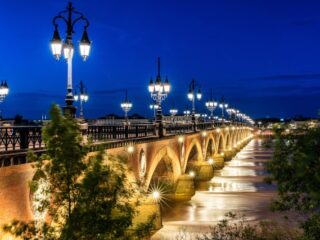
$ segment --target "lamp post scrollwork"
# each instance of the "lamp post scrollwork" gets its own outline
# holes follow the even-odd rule
[[[131,109],[133,105],[132,104],[128,99],[127,94],[127,88],[125,91],[125,100],[121,103],[121,107],[125,113],[125,125],[128,126],[129,124],[128,117],[128,113]]]
[[[160,58],[158,58],[158,74],[156,79],[154,83],[151,77],[148,87],[148,89],[152,99],[154,100],[157,106],[156,113],[155,121],[158,128],[158,134],[161,138],[164,134],[163,118],[162,111],[161,102],[165,100],[167,97],[171,87],[170,85],[167,76],[164,82],[162,82],[160,74]]]
[[[215,101],[213,99],[212,88],[211,90],[210,99],[208,101],[207,100],[205,104],[207,108],[210,112],[210,119],[212,123],[214,122],[213,113],[213,112],[216,108],[218,105],[219,104]]]
[[[91,47],[91,43],[88,36],[87,29],[89,26],[89,22],[87,18],[80,12],[76,10],[73,6],[71,2],[69,2],[66,10],[61,11],[53,18],[54,32],[53,37],[51,41],[51,49],[54,56],[58,61],[61,56],[63,51],[64,56],[67,61],[68,69],[67,94],[65,99],[66,105],[64,108],[64,112],[70,114],[71,117],[75,117],[75,113],[76,109],[73,105],[74,99],[72,91],[72,63],[74,52],[74,47],[72,39],[75,25],[80,21],[84,22],[84,28],[82,36],[79,45],[80,55],[84,61],[89,57]],[[62,40],[59,33],[58,24],[59,19],[61,22],[66,24],[66,38],[64,42]]]
[[[221,109],[221,115],[222,123],[223,125],[225,121],[224,116],[224,111],[227,107],[228,109],[228,105],[229,104],[225,103],[224,97],[222,97],[220,101],[219,106]]]
[[[5,80],[1,82],[0,89],[0,105],[3,102],[9,93],[9,87],[6,80]],[[2,114],[0,110],[0,119],[2,119]]]
[[[74,92],[74,99],[77,103],[78,100],[80,103],[80,113],[79,117],[80,119],[84,119],[84,112],[83,107],[84,103],[88,101],[89,98],[86,87],[85,86],[82,81],[81,80],[78,86],[76,86],[76,90]],[[78,94],[77,90],[78,88],[79,92]]]
[[[189,88],[188,95],[187,95],[189,100],[192,101],[192,110],[191,115],[193,126],[193,130],[196,131],[196,121],[195,104],[195,98],[196,98],[200,101],[202,97],[202,93],[201,92],[200,85],[195,81],[197,80],[193,79],[192,80],[189,85]],[[198,89],[198,91],[196,93],[195,91],[197,87]]]

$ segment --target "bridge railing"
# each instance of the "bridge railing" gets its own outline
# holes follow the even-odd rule
[[[0,152],[7,151],[12,151],[28,149],[36,149],[43,148],[44,146],[42,139],[41,132],[42,127],[40,126],[11,126],[9,127],[0,127]]]
[[[193,127],[192,123],[187,123],[183,124],[169,124],[165,125],[166,133],[167,134],[178,134],[191,132],[193,131]]]
[[[88,127],[88,137],[94,142],[104,141],[111,140],[122,140],[126,139],[139,138],[151,136],[155,136],[155,130],[154,125],[139,125],[131,126],[133,125],[125,126],[118,125],[116,126],[108,126],[110,125],[102,126],[97,125],[89,126]]]
[[[45,147],[41,137],[42,126],[12,126],[6,127],[0,126],[0,154],[4,152],[31,149],[41,149]],[[88,137],[94,142],[113,140],[122,140],[157,136],[155,125],[151,124],[127,125],[89,125],[87,131]],[[166,135],[189,133],[194,131],[194,127],[192,123],[184,123],[174,124],[165,124]],[[216,127],[227,126],[231,124],[227,123],[217,123],[205,122],[196,124],[196,130],[199,131],[209,129]]]
[[[45,150],[45,146],[41,136],[42,126],[10,126],[8,127],[0,126],[0,167],[23,163],[26,161],[26,154],[29,150],[33,150],[37,154],[42,154]],[[158,137],[157,132],[157,127],[153,124],[140,124],[138,125],[89,125],[86,131],[88,138],[92,140],[96,147],[100,144],[106,144],[104,145],[111,148],[122,146],[131,141],[144,141]],[[177,123],[165,124],[165,136],[193,133],[196,129],[196,131],[208,130],[217,127],[227,126],[231,123],[217,123],[206,122],[202,123],[197,123],[195,127],[192,123]]]

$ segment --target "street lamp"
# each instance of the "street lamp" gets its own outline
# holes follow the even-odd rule
[[[220,101],[219,106],[221,109],[221,111],[222,115],[221,113],[222,123],[224,123],[224,109],[228,108],[228,104],[224,102],[224,97],[222,97]]]
[[[66,104],[66,107],[64,107],[64,112],[70,114],[71,117],[74,117],[76,109],[73,105],[74,98],[72,92],[72,62],[74,51],[74,46],[72,40],[72,36],[74,32],[74,26],[80,21],[84,21],[84,28],[83,32],[82,37],[79,44],[79,50],[84,62],[90,54],[91,44],[88,36],[87,29],[89,25],[89,22],[87,18],[85,18],[83,14],[74,9],[70,1],[65,11],[59,11],[58,15],[53,18],[53,24],[55,29],[51,43],[51,49],[54,56],[59,61],[63,49],[64,56],[67,61],[68,67],[67,95],[65,100]],[[62,20],[66,25],[66,40],[63,42],[60,36],[58,28],[58,20]],[[72,18],[73,14],[77,17]]]
[[[191,113],[190,110],[186,109],[188,110],[184,110],[183,113],[186,117],[188,123],[189,120],[189,117]]]
[[[232,108],[227,108],[226,111],[228,114],[231,121],[232,122],[234,122],[235,118],[235,116],[236,110]]]
[[[173,108],[169,110],[170,113],[172,117],[172,121],[173,123],[175,119],[174,119],[176,114],[178,113],[178,109]]]
[[[189,90],[188,95],[187,95],[189,100],[192,101],[192,116],[193,130],[196,131],[196,126],[195,109],[195,98],[196,98],[200,101],[201,97],[202,99],[202,95],[201,91],[200,86],[195,80],[196,79],[192,79],[192,80],[189,85]],[[195,93],[196,87],[198,87],[198,91],[196,92]]]
[[[1,82],[0,89],[0,103],[2,103],[8,94],[9,92],[9,88],[6,80],[5,80]]]
[[[203,114],[201,114],[202,119],[205,121],[207,120],[205,119],[209,116],[205,113]]]
[[[206,105],[207,108],[210,112],[210,118],[213,123],[213,112],[216,108],[218,104],[217,102],[213,100],[213,97],[212,90],[211,88],[210,100],[206,101],[205,105]]]
[[[148,87],[148,89],[151,95],[151,98],[154,100],[158,107],[157,108],[155,120],[159,130],[159,137],[162,137],[164,133],[163,132],[163,121],[161,102],[167,98],[168,94],[170,91],[171,86],[170,85],[167,76],[164,82],[161,81],[160,70],[160,59],[158,56],[158,74],[155,82],[154,83],[151,77]]]
[[[236,121],[238,121],[240,112],[239,110],[235,109],[235,117]]]
[[[88,96],[86,87],[84,86],[83,81],[80,81],[80,83],[76,88],[76,90],[78,86],[79,91],[79,95],[75,89],[74,94],[74,99],[77,103],[78,99],[80,102],[80,119],[82,119],[84,118],[83,109],[83,104],[88,101],[89,96]]]
[[[236,111],[236,115],[237,117],[239,122],[242,123],[243,118],[243,114],[238,110]]]
[[[127,88],[125,91],[125,98],[124,102],[121,103],[121,107],[125,113],[125,124],[127,125],[129,124],[128,117],[128,113],[131,109],[132,108],[132,104],[129,100],[128,102],[127,95]]]
[[[153,116],[155,122],[156,116],[156,110],[158,109],[158,105],[154,103],[155,104],[150,104],[149,107],[152,111],[152,108],[154,113]]]
[[[7,96],[9,92],[9,88],[6,80],[5,80],[1,82],[0,89],[0,103],[2,103]],[[0,110],[0,120],[2,117],[1,111]]]

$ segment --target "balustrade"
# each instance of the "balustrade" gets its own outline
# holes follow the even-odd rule
[[[26,153],[30,150],[34,151],[36,154],[40,154],[45,151],[45,146],[42,140],[41,132],[42,128],[41,126],[11,126],[7,127],[0,127],[0,167],[11,165],[25,163]],[[87,131],[87,136],[94,144],[93,151],[100,144],[104,144],[106,148],[121,147],[131,141],[146,141],[148,139],[157,137],[157,130],[155,125],[151,124],[138,124],[136,125],[89,125]],[[167,136],[192,133],[194,131],[192,123],[174,123],[165,125],[165,135]],[[197,131],[214,129],[214,127],[231,125],[231,123],[218,123],[204,122],[202,123],[197,123],[196,127]]]

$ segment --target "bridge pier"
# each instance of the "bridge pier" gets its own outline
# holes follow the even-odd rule
[[[189,201],[191,198],[195,193],[194,178],[187,174],[182,174],[184,175],[179,176],[178,180],[177,178],[176,188],[174,196],[174,200],[177,201]]]
[[[198,165],[196,166],[197,170],[196,180],[201,181],[207,181],[211,180],[214,175],[214,170],[212,165],[205,161],[202,161],[196,164]]]
[[[239,150],[237,149],[234,149],[230,150],[224,151],[224,159],[225,161],[229,161],[235,156],[238,151],[240,151],[240,148]]]
[[[140,201],[139,205],[134,208],[138,212],[136,216],[133,218],[132,227],[134,229],[140,224],[144,224],[148,222],[149,221],[151,216],[155,213],[156,217],[153,223],[155,227],[154,231],[155,230],[158,230],[162,228],[162,221],[160,205],[159,203],[155,201],[151,198],[147,196],[144,196]]]
[[[224,166],[224,156],[223,156],[219,154],[215,154],[214,156],[213,154],[213,158],[214,162],[213,165],[214,169],[222,169]]]

